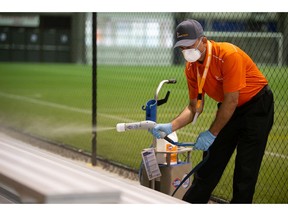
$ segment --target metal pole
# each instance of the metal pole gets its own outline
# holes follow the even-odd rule
[[[92,64],[92,165],[96,167],[97,161],[96,159],[97,155],[97,147],[96,142],[97,135],[96,131],[97,121],[97,96],[96,92],[97,88],[97,42],[96,32],[97,26],[97,13],[93,12],[92,15],[92,43],[93,47]]]

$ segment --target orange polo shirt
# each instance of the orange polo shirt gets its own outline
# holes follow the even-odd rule
[[[259,92],[264,86],[268,84],[267,80],[257,67],[256,65],[248,55],[238,47],[230,43],[224,42],[218,42],[210,41],[212,44],[212,58],[203,89],[203,94],[206,94],[218,102],[222,102],[224,99],[224,94],[226,93],[238,91],[240,92],[238,102],[238,106],[243,105]],[[198,62],[192,63],[187,62],[186,65],[185,72],[188,85],[189,95],[190,99],[196,99],[198,94],[197,75],[197,68],[198,66],[200,75],[202,78],[208,55],[206,54],[203,64]]]

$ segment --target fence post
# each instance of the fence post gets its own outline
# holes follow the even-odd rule
[[[96,167],[97,161],[96,162],[97,152],[97,140],[96,142],[97,134],[96,130],[97,122],[97,95],[96,91],[97,87],[97,44],[96,31],[97,19],[97,15],[94,11],[92,14],[92,43],[93,47],[92,62],[92,165]]]

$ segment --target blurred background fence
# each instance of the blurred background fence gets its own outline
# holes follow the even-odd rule
[[[167,90],[171,92],[168,102],[158,108],[157,122],[168,122],[182,111],[188,102],[188,94],[184,71],[184,61],[180,50],[173,50],[174,30],[178,23],[187,18],[197,19],[203,26],[205,34],[210,40],[231,42],[245,50],[257,64],[267,78],[275,96],[275,122],[271,132],[262,164],[254,198],[254,203],[288,203],[288,145],[288,116],[287,101],[288,73],[287,69],[288,59],[288,13],[283,13],[104,13],[96,13],[96,35],[92,35],[92,13],[0,13],[0,123],[2,127],[8,128],[55,143],[76,149],[92,155],[93,132],[96,132],[96,157],[135,172],[139,171],[141,159],[141,150],[150,146],[153,138],[147,131],[128,131],[124,133],[117,133],[114,126],[120,122],[131,122],[145,120],[145,112],[141,107],[152,98],[160,81],[173,78],[177,80],[177,84],[164,86],[159,98],[164,97]],[[207,98],[205,109],[196,125],[190,125],[177,132],[179,140],[193,142],[202,131],[208,128],[213,120],[216,110],[216,103]],[[230,201],[232,194],[232,184],[235,154],[233,156],[213,194],[214,197]],[[96,97],[92,98],[92,51],[93,39],[97,42],[97,81]],[[92,99],[97,99],[96,108],[97,119],[96,128],[92,128]],[[192,155],[193,167],[201,161],[201,152],[194,151]]]

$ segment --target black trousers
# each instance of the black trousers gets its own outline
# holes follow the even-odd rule
[[[231,157],[235,149],[237,152],[235,160],[235,166],[233,180],[233,197],[230,203],[252,203],[255,187],[257,180],[269,133],[272,127],[274,119],[274,104],[273,93],[267,85],[253,98],[245,104],[237,108],[230,120],[221,131],[216,138],[213,144],[209,148],[210,154],[209,158],[205,164],[194,174],[194,178],[191,186],[183,197],[183,200],[192,203],[207,203],[214,189],[217,185],[223,173],[225,168]]]

